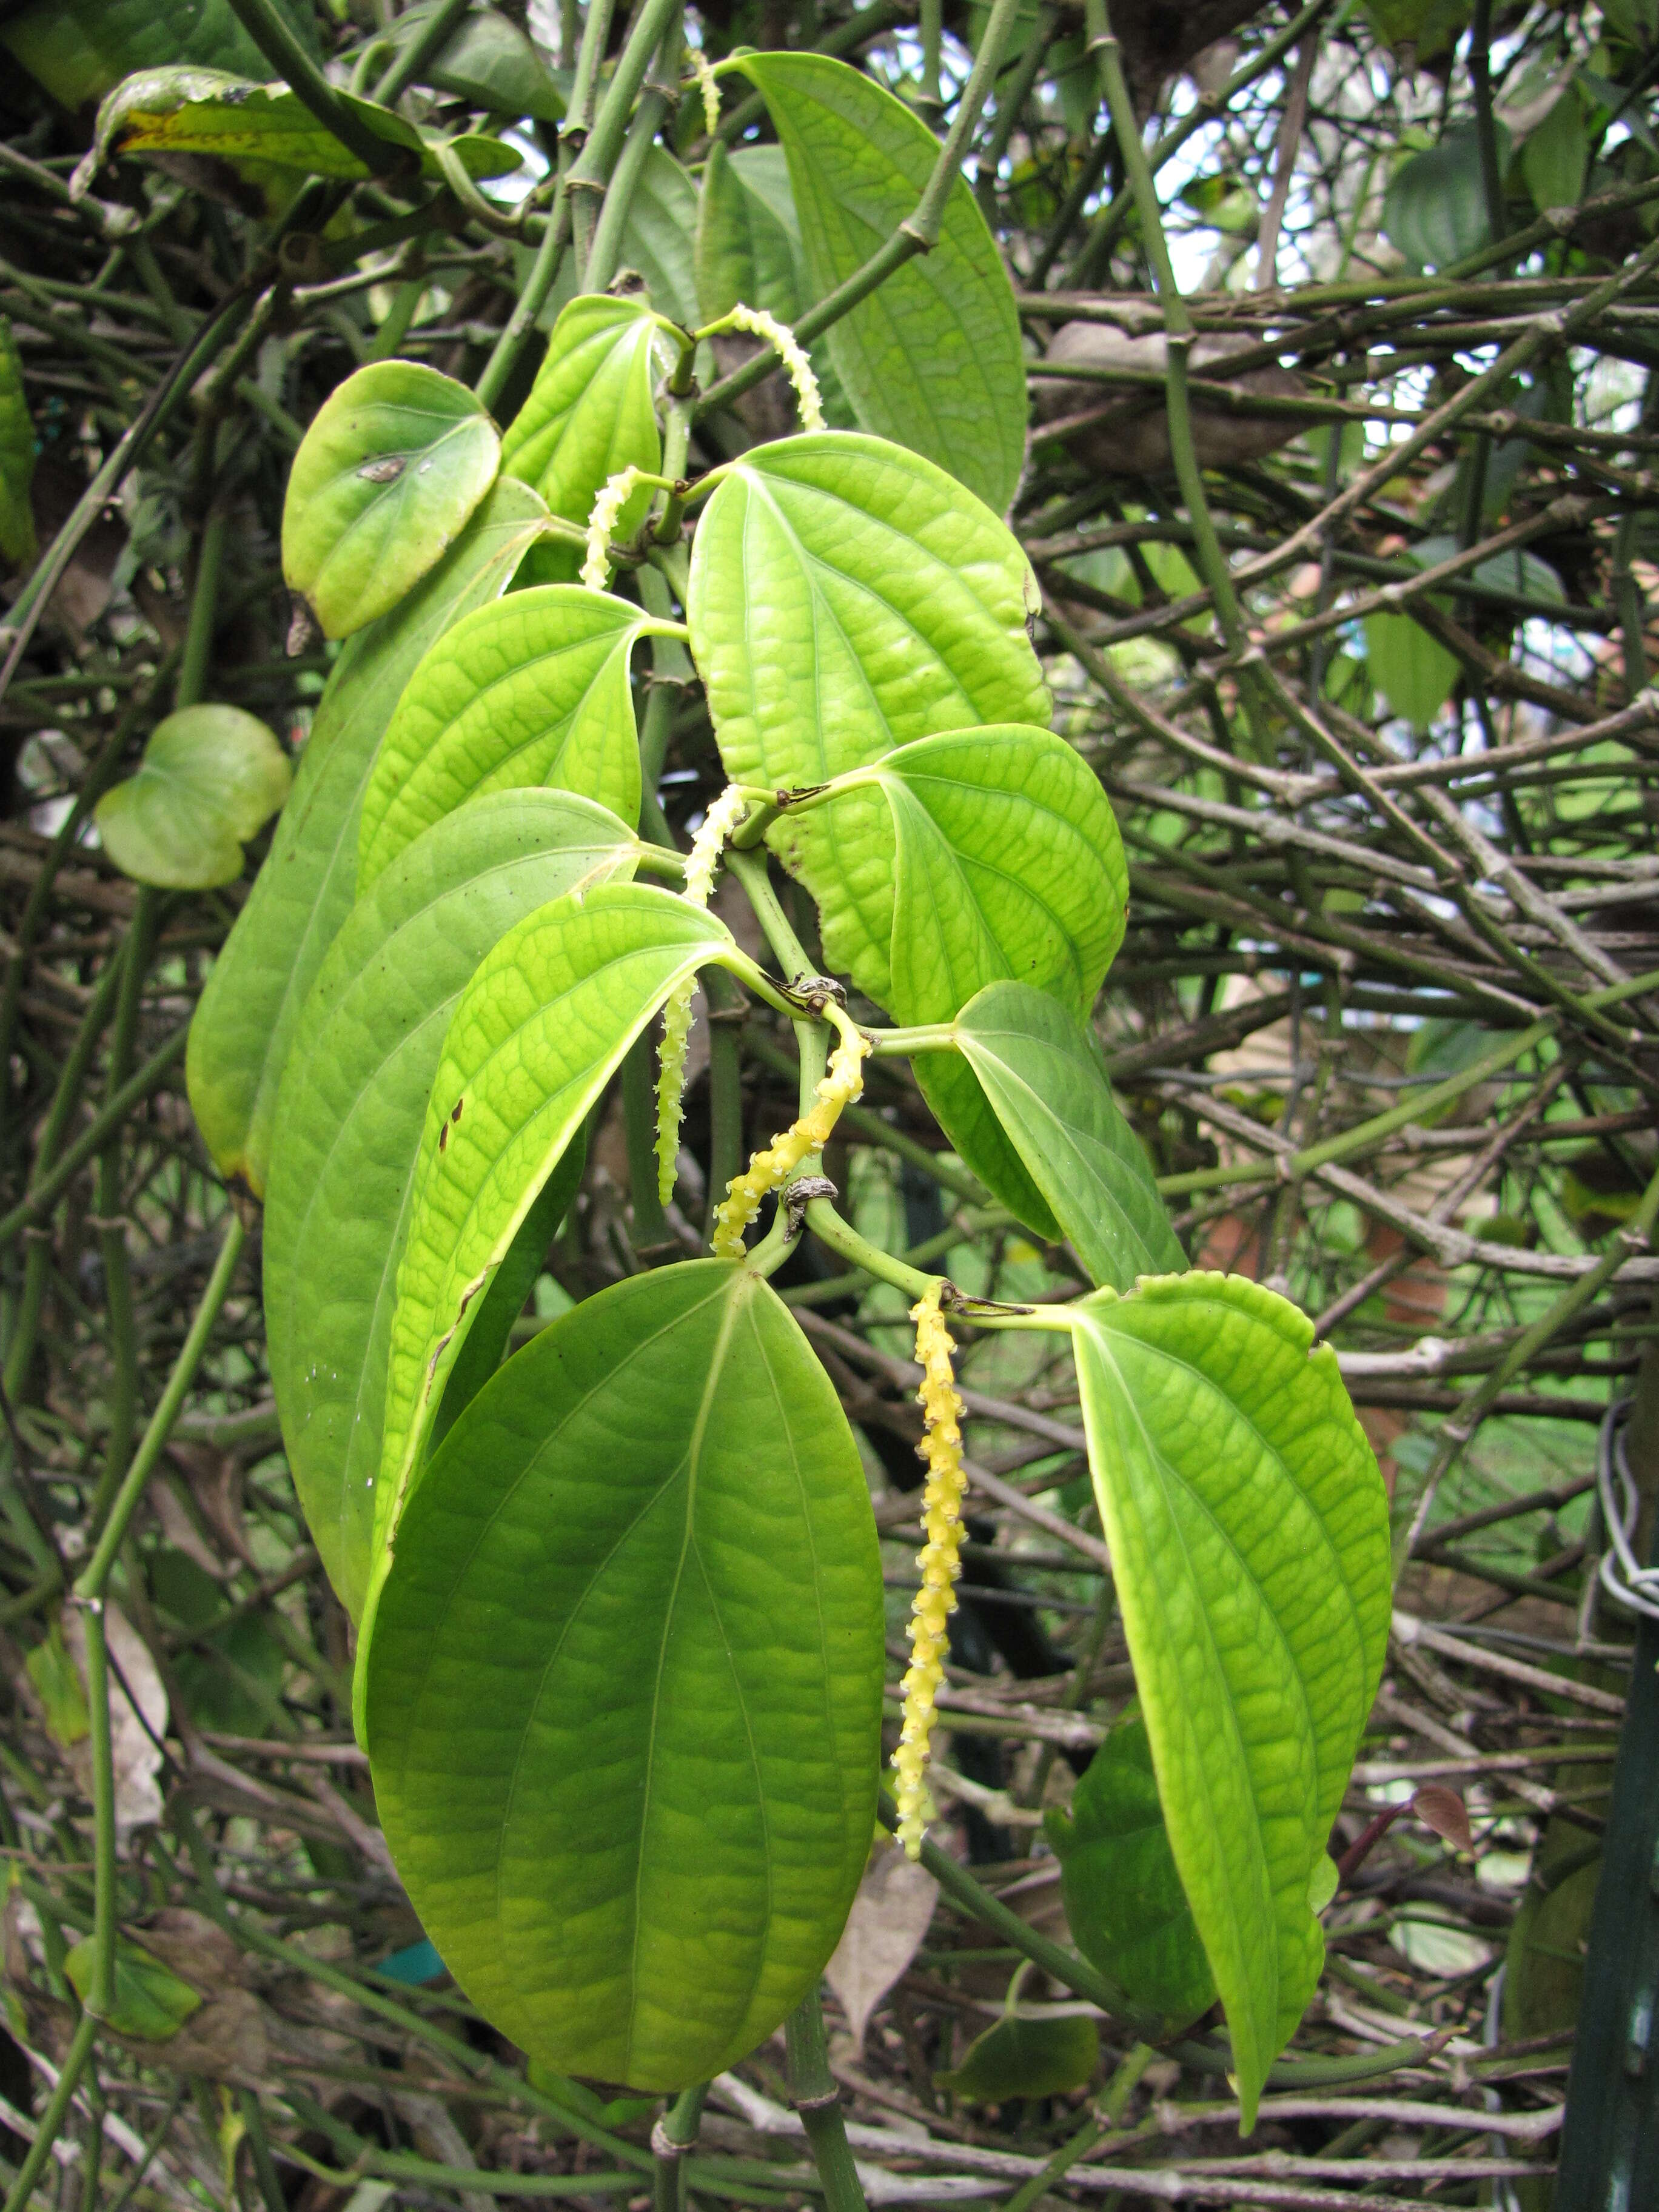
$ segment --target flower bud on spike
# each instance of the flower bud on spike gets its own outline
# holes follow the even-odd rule
[[[678,985],[665,1006],[657,1096],[657,1150],[659,1200],[665,1206],[671,1201],[675,1186],[684,1076],[696,986],[695,975]],[[720,852],[745,812],[745,802],[736,787],[729,787],[708,811],[686,861],[683,897],[700,908],[708,907]]]
[[[961,1508],[965,1486],[959,1420],[963,1407],[954,1387],[951,1355],[955,1345],[940,1314],[937,1285],[909,1310],[916,1327],[916,1358],[925,1371],[918,1395],[925,1413],[926,1433],[919,1451],[928,1469],[923,1499],[923,1521],[927,1540],[918,1558],[922,1583],[913,1602],[909,1628],[912,1657],[905,1680],[901,1741],[894,1757],[898,1815],[897,1837],[910,1858],[918,1859],[931,1808],[925,1781],[938,1690],[943,1681],[949,1617],[957,1606],[954,1586],[960,1571]]]
[[[827,1073],[816,1085],[816,1104],[763,1150],[754,1154],[745,1172],[728,1183],[727,1195],[714,1216],[712,1248],[719,1257],[738,1258],[743,1255],[744,1231],[756,1218],[765,1195],[781,1186],[810,1153],[821,1150],[830,1136],[843,1107],[857,1099],[863,1088],[862,1064],[871,1048],[868,1041],[848,1024],[830,1060]]]

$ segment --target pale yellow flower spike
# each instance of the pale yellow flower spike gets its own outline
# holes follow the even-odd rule
[[[795,391],[802,429],[810,432],[822,431],[825,427],[819,386],[806,352],[795,337],[792,330],[769,312],[738,303],[725,319],[728,325],[769,341],[777,350]]]
[[[718,131],[720,115],[720,97],[719,86],[713,70],[702,52],[695,46],[688,49],[693,76],[701,94],[707,135],[712,141]]]
[[[611,476],[594,500],[588,523],[586,554],[580,574],[580,582],[588,588],[603,592],[607,586],[610,569],[609,554],[611,534],[623,509],[643,472],[633,465]]]
[[[954,1586],[959,1574],[965,1480],[962,1463],[961,1401],[954,1387],[951,1356],[955,1345],[939,1311],[938,1286],[909,1310],[916,1328],[916,1358],[925,1372],[918,1395],[925,1411],[926,1434],[919,1452],[928,1466],[922,1510],[927,1540],[918,1558],[922,1583],[913,1602],[909,1627],[912,1660],[904,1679],[902,1735],[893,1762],[896,1778],[897,1838],[911,1860],[919,1858],[930,1807],[925,1780],[937,1693],[943,1680],[949,1617],[957,1606]]]
[[[753,1155],[745,1172],[727,1184],[727,1196],[716,1212],[711,1243],[715,1255],[730,1259],[743,1256],[744,1232],[756,1218],[765,1195],[781,1186],[810,1153],[821,1150],[832,1133],[842,1109],[860,1097],[863,1086],[862,1064],[871,1044],[848,1024],[842,1030],[842,1040],[830,1054],[826,1075],[816,1085],[816,1104],[787,1131],[775,1137],[770,1146]]]
[[[672,1199],[676,1181],[684,1074],[691,1025],[696,979],[692,975],[678,986],[665,1004],[657,1096],[657,1150],[659,1200],[665,1207]],[[719,857],[727,838],[744,817],[746,803],[736,787],[729,787],[708,811],[686,860],[683,896],[692,904],[707,908]]]

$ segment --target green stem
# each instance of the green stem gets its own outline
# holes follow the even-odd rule
[[[659,1244],[670,1235],[657,1191],[656,1111],[653,1066],[653,1056],[648,1035],[640,1036],[626,1055],[622,1070],[622,1091],[632,1211],[632,1243],[636,1251]]]
[[[607,184],[622,146],[634,101],[653,58],[684,0],[643,0],[600,106],[592,132],[565,181],[568,195],[575,209],[578,241],[586,223],[590,242],[593,227],[590,214]],[[578,246],[578,273],[585,271],[585,256]]]
[[[232,11],[276,75],[283,81],[320,125],[375,175],[409,166],[410,150],[380,137],[349,106],[327,80],[283,15],[266,0],[228,0]]]
[[[118,1472],[130,1454],[137,1402],[137,1352],[135,1310],[125,1220],[120,1219],[122,1146],[118,1133],[99,1158],[95,1199],[105,1285],[105,1301],[112,1354],[108,1431],[106,1440],[104,1467],[91,1516],[92,1526],[100,1521]],[[122,976],[111,1034],[106,1092],[106,1112],[131,1075],[143,986],[149,969],[159,917],[159,897],[153,889],[143,886],[123,951]]]
[[[732,848],[726,854],[726,864],[741,884],[788,983],[793,983],[816,972],[772,887],[764,854]]]
[[[5,2203],[4,2212],[24,2212],[67,2118],[75,2092],[91,2052],[98,2025],[90,2011],[83,2007],[52,2096],[37,2127],[33,2141],[23,2160]]]
[[[625,227],[640,179],[659,129],[678,100],[679,61],[682,42],[682,17],[678,7],[665,33],[657,58],[657,82],[649,83],[635,116],[604,198],[582,276],[583,289],[591,293],[603,291],[610,283],[620,262]],[[672,479],[681,472],[678,466],[665,468]]]
[[[101,1595],[81,1600],[84,1640],[94,1820],[94,1907],[92,1970],[84,2008],[94,2020],[107,2021],[114,2007],[117,1882],[112,1738],[104,1604]]]
[[[653,2192],[653,2212],[685,2212],[685,2155],[696,2143],[703,2109],[711,2083],[695,2083],[681,2093],[653,2128],[652,2148],[655,2163]]]
[[[805,1222],[819,1241],[858,1268],[918,1299],[926,1297],[939,1279],[896,1259],[867,1240],[838,1214],[829,1198],[811,1200],[805,1209]]]
[[[868,2212],[848,2136],[837,2086],[829,2064],[820,1996],[816,1985],[788,2017],[785,2028],[787,2070],[793,2104],[800,2118],[825,2191],[826,2212]]]
[[[410,39],[374,88],[373,96],[377,106],[392,108],[409,85],[416,81],[427,63],[441,55],[471,5],[472,0],[440,0],[430,16]]]
[[[0,1219],[0,1248],[13,1240],[30,1222],[50,1207],[82,1167],[103,1147],[134,1106],[160,1085],[164,1076],[184,1056],[188,1039],[188,1024],[181,1025],[108,1101],[94,1120],[55,1164],[44,1170],[23,1200]],[[105,971],[112,987],[119,979],[118,963],[113,963]]]

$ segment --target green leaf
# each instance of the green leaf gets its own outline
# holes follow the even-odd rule
[[[1099,1043],[1069,1009],[1021,981],[995,982],[976,995],[956,1019],[962,1054],[1066,1239],[1096,1284],[1123,1292],[1141,1275],[1177,1273],[1186,1265],[1142,1146],[1115,1103]]]
[[[544,784],[592,799],[632,825],[638,820],[641,775],[629,664],[640,636],[662,634],[664,627],[625,601],[572,585],[521,589],[460,622],[434,645],[411,677],[382,741],[364,797],[360,837],[360,884],[366,888],[414,836],[481,793]]]
[[[294,1027],[325,955],[355,896],[359,808],[376,750],[399,695],[428,648],[453,623],[504,590],[519,562],[545,523],[545,507],[526,485],[499,482],[455,544],[403,604],[348,641],[329,680],[266,863],[212,969],[192,1022],[186,1065],[191,1103],[212,1157],[223,1175],[240,1177],[258,1196],[264,1191],[276,1097]]]
[[[1012,501],[1024,462],[1027,401],[1018,311],[1001,258],[964,178],[953,179],[938,245],[908,262],[829,331],[825,343],[841,382],[864,428],[897,440],[949,470],[1000,514]],[[787,158],[805,259],[816,297],[823,297],[858,270],[915,212],[940,150],[923,121],[872,80],[837,59],[810,53],[750,52],[733,63],[762,92]]]
[[[1571,78],[1541,122],[1528,135],[1522,151],[1521,167],[1529,193],[1540,213],[1561,208],[1576,208],[1583,198],[1586,168],[1591,149],[1587,118]]]
[[[36,542],[30,497],[36,457],[36,441],[19,356],[9,322],[0,317],[0,557],[14,568],[29,565],[35,557]]]
[[[277,1105],[264,1223],[264,1292],[271,1376],[291,1471],[313,1537],[336,1591],[354,1618],[360,1612],[368,1576],[392,1312],[417,1149],[446,1031],[459,996],[483,957],[513,927],[576,885],[631,873],[636,844],[624,825],[589,803],[555,793],[507,792],[480,799],[407,847],[353,908],[322,964],[298,1023]]]
[[[1246,2130],[1270,2063],[1294,2031],[1321,1972],[1323,1937],[1309,1904],[1310,1875],[1328,1837],[1379,1678],[1391,1609],[1388,1503],[1375,1459],[1351,1407],[1329,1345],[1312,1348],[1312,1324],[1288,1302],[1240,1277],[1193,1273],[1148,1280],[1127,1299],[1103,1290],[1068,1309],[1094,1483],[1175,1860],[1227,2014]]]
[[[1385,195],[1382,223],[1384,234],[1418,272],[1446,268],[1488,246],[1491,237],[1476,131],[1471,124],[1447,132],[1438,145],[1411,156],[1393,175]],[[1497,124],[1499,175],[1507,165],[1509,133],[1501,123]]]
[[[1370,678],[1394,712],[1426,731],[1450,696],[1462,669],[1455,656],[1408,615],[1374,612],[1365,617],[1364,626]]]
[[[1086,1957],[1139,2005],[1163,2014],[1172,2035],[1197,2020],[1216,2000],[1214,1980],[1176,1869],[1158,1797],[1146,1724],[1138,1716],[1119,1723],[1093,1756],[1074,1793],[1070,1815],[1052,1808],[1043,1817],[1048,1838],[1061,1866],[1062,1893],[1072,1936]]]
[[[682,899],[653,886],[610,885],[554,901],[509,932],[479,966],[453,1012],[427,1109],[409,1206],[409,1231],[398,1268],[386,1379],[384,1441],[375,1497],[374,1571],[359,1642],[359,1690],[376,1583],[384,1575],[386,1549],[414,1484],[428,1428],[479,1301],[532,1203],[632,1044],[678,982],[702,967],[738,956],[724,924]]]
[[[72,198],[84,194],[99,168],[112,156],[192,157],[226,166],[269,196],[274,175],[287,172],[286,185],[303,173],[356,181],[369,176],[368,166],[330,132],[283,82],[263,83],[217,68],[172,66],[144,70],[128,76],[106,96],[100,108],[91,148],[70,180]],[[422,174],[440,181],[444,173],[428,137],[393,112],[342,92],[336,94],[368,131],[416,157]],[[446,142],[473,178],[500,176],[522,166],[522,156],[508,142],[483,134],[465,134]]]
[[[623,267],[634,268],[644,282],[651,306],[659,313],[689,331],[698,327],[698,303],[693,261],[698,191],[684,167],[663,145],[653,145],[640,171],[624,226],[621,251]]]
[[[1046,2098],[1081,2087],[1092,2080],[1099,2063],[1099,2034],[1093,2020],[1083,2015],[1030,2016],[1011,2013],[997,2021],[971,2044],[955,2069],[934,2075],[935,2083],[975,2103],[1000,2103],[1018,2098]]]
[[[195,1725],[243,1736],[264,1735],[282,1711],[280,1698],[286,1667],[286,1651],[265,1612],[244,1610],[223,1627],[172,1653],[170,1678]],[[200,1632],[222,1619],[235,1604],[234,1597],[195,1560],[172,1546],[161,1546],[146,1554],[145,1566],[150,1593],[157,1607],[181,1628]]]
[[[316,415],[293,461],[283,511],[282,551],[285,581],[307,600],[326,636],[343,637],[390,611],[437,562],[476,510],[496,477],[501,441],[489,416],[469,388],[420,363],[387,360],[362,368],[337,386]]]
[[[717,138],[706,161],[697,203],[696,270],[699,317],[707,323],[720,319],[739,302],[767,310],[792,327],[799,321],[811,296],[785,154],[779,145],[742,146],[730,153]],[[818,385],[826,421],[834,427],[853,428],[854,419],[823,339],[808,349]]]
[[[1364,11],[1382,36],[1412,70],[1449,55],[1472,18],[1472,0],[1366,0]]]
[[[817,1980],[845,1923],[869,1850],[876,1801],[883,1655],[878,1550],[864,1474],[834,1390],[781,1300],[744,1268],[705,1260],[636,1275],[585,1302],[512,1359],[461,1418],[404,1513],[368,1665],[368,1731],[377,1804],[410,1897],[455,1977],[490,2021],[542,2065],[643,2089],[672,2091],[731,2065],[764,2039]]]
[[[466,100],[472,106],[504,117],[530,117],[556,124],[564,119],[565,101],[554,78],[524,30],[494,8],[466,13],[437,55],[422,66],[420,82]],[[392,24],[390,36],[401,47],[431,20],[437,0],[421,0],[421,4],[406,9]]]
[[[115,1940],[113,2003],[103,2018],[116,2033],[149,2042],[164,2043],[173,2037],[203,2004],[203,1996],[140,1945],[118,1934]],[[64,1973],[83,2002],[91,1991],[95,1945],[91,1937],[76,1943],[64,1959]]]
[[[27,1651],[25,1668],[42,1708],[48,1731],[60,1746],[67,1749],[88,1735],[90,1725],[85,1688],[81,1674],[63,1640],[61,1613],[54,1613],[50,1618],[45,1639]]]
[[[130,74],[163,66],[198,65],[257,77],[266,66],[258,49],[240,25],[229,0],[26,0],[0,27],[0,40],[20,64],[71,114],[94,104]],[[307,0],[270,0],[276,12],[315,58],[320,56],[315,11]]]
[[[243,846],[283,804],[292,782],[291,765],[279,741],[265,724],[240,708],[222,704],[202,704],[180,709],[155,726],[136,774],[112,787],[95,807],[94,818],[104,848],[116,866],[137,882],[172,889],[204,889],[232,882],[244,868]]]
[[[661,449],[653,396],[665,362],[661,320],[639,300],[583,295],[571,301],[561,312],[533,387],[502,441],[501,465],[504,472],[536,486],[555,516],[586,526],[595,497],[610,477],[632,465],[653,473],[660,469]],[[574,580],[580,567],[580,550],[573,545],[549,544],[537,562],[538,580]],[[641,487],[623,508],[612,537],[620,543],[639,525],[651,501],[649,487]]]

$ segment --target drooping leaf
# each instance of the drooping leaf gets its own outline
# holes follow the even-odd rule
[[[273,1714],[281,1712],[280,1695],[286,1667],[286,1652],[266,1613],[245,1609],[227,1624],[173,1653],[172,1676],[180,1698],[196,1725],[243,1735],[259,1735],[273,1726]],[[234,1600],[197,1561],[173,1545],[151,1550],[145,1561],[149,1592],[155,1605],[177,1626],[192,1631],[206,1630],[233,1609]]]
[[[187,1060],[188,1091],[198,1123],[222,1174],[240,1176],[258,1196],[264,1189],[276,1097],[295,1024],[324,957],[355,896],[359,809],[363,788],[380,740],[401,691],[426,650],[453,623],[504,590],[520,561],[544,525],[546,509],[527,486],[499,482],[455,544],[400,606],[349,641],[328,682],[269,857],[209,977],[192,1022]]]
[[[244,845],[283,805],[293,782],[289,759],[266,724],[238,708],[214,703],[188,707],[166,717],[151,733],[137,773],[111,788],[95,806],[94,817],[104,848],[116,866],[139,883],[173,889],[204,889],[231,882],[242,872]]]
[[[36,456],[35,435],[24,385],[21,365],[9,322],[0,318],[0,557],[12,567],[24,567],[35,557],[36,541],[30,499]]]
[[[1475,127],[1472,124],[1447,132],[1437,145],[1413,155],[1394,173],[1384,198],[1382,228],[1389,240],[1418,272],[1444,269],[1480,251],[1492,240]],[[1499,174],[1508,164],[1508,131],[1498,123]]]
[[[1377,612],[1368,615],[1364,621],[1367,662],[1371,681],[1394,711],[1421,730],[1426,730],[1451,695],[1462,667],[1454,653],[1408,615]]]
[[[354,907],[321,965],[298,1023],[276,1115],[264,1227],[264,1295],[271,1376],[290,1467],[313,1540],[340,1600],[356,1618],[366,1586],[381,1440],[388,1343],[416,1156],[447,1027],[460,994],[487,953],[515,924],[578,884],[630,874],[635,842],[623,824],[588,803],[550,792],[507,793],[484,797],[407,846]]]
[[[830,330],[826,343],[842,385],[865,429],[897,440],[950,471],[1000,515],[1011,502],[1024,465],[1027,402],[1018,313],[999,252],[964,178],[953,180],[938,245],[908,261]],[[763,94],[787,155],[807,268],[816,297],[824,297],[862,266],[914,213],[938,159],[939,146],[920,117],[868,77],[837,59],[804,52],[750,52],[736,64]]]
[[[1591,149],[1590,134],[1583,107],[1570,78],[1542,121],[1528,134],[1522,151],[1521,167],[1528,191],[1540,213],[1560,208],[1577,208],[1583,195],[1586,168]]]
[[[962,1054],[1066,1238],[1096,1284],[1124,1292],[1142,1275],[1180,1272],[1186,1261],[1158,1192],[1144,1149],[1115,1104],[1098,1043],[1071,1010],[1020,981],[993,983],[972,1000],[956,1020]]]
[[[420,81],[465,100],[477,107],[503,117],[529,117],[556,124],[564,118],[565,101],[554,78],[525,31],[498,9],[490,8],[467,12],[436,55],[423,66]],[[390,34],[400,46],[423,28],[433,15],[438,0],[421,0],[395,17]]]
[[[361,180],[371,174],[367,164],[328,131],[282,81],[268,84],[216,68],[167,65],[129,75],[104,100],[99,111],[92,146],[71,177],[71,196],[82,196],[103,163],[116,156],[185,157],[224,166],[267,197],[279,177],[286,191],[298,175],[313,174],[343,180]],[[342,92],[336,94],[365,129],[402,152],[428,177],[441,180],[441,165],[422,132],[394,112]],[[447,141],[455,156],[473,178],[498,177],[521,166],[521,155],[508,142],[476,132]]]
[[[1199,2018],[1215,2002],[1215,1983],[1176,1869],[1158,1793],[1146,1723],[1137,1716],[1116,1725],[1079,1782],[1069,1815],[1053,1809],[1045,1814],[1045,1832],[1061,1867],[1061,1885],[1070,1931],[1079,1950],[1137,2002],[1164,2015],[1172,2033]]]
[[[116,2033],[149,2042],[166,2043],[204,2003],[202,1996],[139,1944],[118,1933],[115,1942],[112,2006],[103,2017]],[[64,1974],[83,2001],[91,1991],[95,1948],[91,1937],[74,1944],[64,1960]]]
[[[586,526],[596,495],[610,477],[632,465],[653,473],[660,468],[661,447],[653,402],[654,387],[664,363],[660,319],[638,300],[582,295],[561,311],[533,388],[502,439],[501,469],[539,489],[554,516]],[[550,544],[538,554],[537,581],[574,580],[582,563],[580,550],[573,545]],[[642,487],[625,503],[612,535],[618,543],[637,527],[650,503],[650,489]]]
[[[728,932],[716,918],[655,887],[614,884],[554,901],[507,933],[479,966],[453,1013],[428,1105],[409,1204],[409,1228],[398,1267],[386,1376],[383,1446],[376,1487],[372,1578],[359,1639],[359,1700],[374,1597],[394,1529],[413,1487],[428,1425],[477,1305],[534,1199],[632,1044],[679,981],[704,965],[742,963]]]
[[[1194,1273],[1148,1280],[1125,1299],[1103,1290],[1069,1310],[1091,1468],[1173,1854],[1227,2014],[1246,2129],[1270,2063],[1293,2032],[1318,1978],[1324,1943],[1309,1903],[1310,1874],[1329,1834],[1380,1674],[1391,1606],[1387,1500],[1375,1459],[1346,1398],[1329,1345],[1312,1347],[1312,1325],[1289,1302],[1239,1277]]]
[[[478,793],[542,784],[593,799],[633,826],[641,805],[641,769],[629,665],[634,643],[663,628],[625,601],[573,585],[521,589],[469,617],[440,639],[416,669],[386,730],[364,797],[360,837],[360,884],[366,889],[412,837]]]
[[[0,43],[70,113],[98,102],[121,81],[136,72],[164,66],[196,65],[257,77],[266,65],[227,0],[25,0],[25,5],[8,14],[0,32]],[[304,0],[271,0],[276,13],[314,58],[319,55],[315,9]]]
[[[775,1293],[743,1268],[707,1260],[634,1276],[580,1304],[511,1359],[459,1420],[403,1514],[368,1665],[368,1728],[378,1805],[410,1898],[457,1979],[492,2021],[543,2066],[653,2090],[674,2090],[728,2066],[764,2039],[817,1979],[841,1931],[866,1862],[875,1808],[883,1653],[878,1548],[858,1454],[831,1385]]]
[[[975,2103],[999,2103],[1018,2098],[1042,2098],[1061,2094],[1088,2084],[1099,2064],[1099,2036],[1094,2021],[1084,2015],[1032,2016],[1014,2012],[996,2021],[971,2044],[956,2069],[935,2075],[935,2083]]]
[[[361,368],[335,388],[314,417],[292,464],[283,512],[282,553],[285,581],[306,599],[326,636],[342,638],[386,613],[441,557],[486,495],[496,475],[501,441],[492,421],[469,388],[421,363],[385,360]]]

